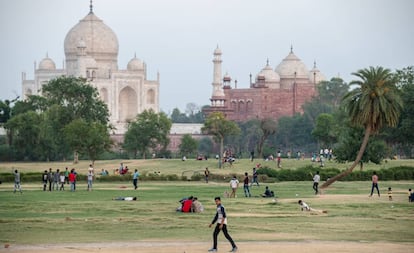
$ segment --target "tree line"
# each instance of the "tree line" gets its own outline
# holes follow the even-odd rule
[[[348,84],[338,77],[318,84],[318,95],[303,105],[303,113],[287,117],[281,117],[277,122],[272,119],[256,119],[239,123],[229,122],[219,113],[213,113],[209,117],[205,117],[199,107],[193,103],[187,104],[186,113],[181,113],[177,107],[169,116],[162,112],[145,111],[129,122],[124,143],[113,143],[109,137],[114,127],[109,124],[109,114],[106,104],[99,99],[98,92],[83,79],[63,76],[52,80],[43,86],[41,96],[31,96],[26,100],[0,101],[0,124],[6,129],[6,136],[0,139],[0,160],[57,160],[76,159],[78,155],[92,161],[101,158],[103,153],[116,153],[113,145],[118,145],[123,151],[124,158],[145,158],[153,154],[166,157],[171,156],[171,152],[166,149],[169,143],[168,134],[172,123],[204,123],[203,132],[214,137],[195,140],[189,135],[183,136],[180,148],[180,155],[195,155],[200,152],[206,155],[222,155],[225,150],[231,150],[234,155],[246,157],[253,150],[258,157],[266,157],[280,150],[285,154],[289,151],[294,154],[299,151],[308,155],[326,147],[334,150],[336,159],[340,162],[355,161],[363,139],[366,144],[359,160],[363,162],[381,162],[384,157],[392,157],[396,154],[411,158],[414,139],[413,129],[414,71],[412,66],[394,72],[380,67],[363,69],[353,73],[356,80]],[[371,119],[373,124],[362,121]],[[371,130],[366,133],[369,125]]]

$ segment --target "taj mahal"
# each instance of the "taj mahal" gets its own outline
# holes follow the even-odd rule
[[[64,40],[65,65],[60,69],[56,68],[55,62],[47,56],[38,63],[38,66],[35,62],[34,80],[27,80],[25,71],[22,74],[22,89],[23,99],[25,99],[30,95],[40,95],[42,86],[52,79],[63,75],[81,77],[86,78],[90,84],[97,88],[100,98],[107,104],[110,115],[110,122],[115,128],[113,134],[122,134],[126,132],[126,126],[127,122],[143,111],[149,109],[159,112],[159,88],[160,84],[158,72],[157,76],[157,80],[147,80],[147,68],[146,64],[135,56],[129,61],[125,69],[119,69],[118,64],[118,55],[119,45],[117,37],[113,30],[94,14],[91,2],[89,13],[72,28],[68,32]]]
[[[157,113],[160,111],[159,101],[160,75],[158,72],[156,80],[147,80],[147,65],[135,56],[128,62],[126,69],[118,69],[118,57],[119,45],[117,37],[113,30],[94,14],[91,0],[88,14],[69,30],[64,40],[65,63],[61,69],[56,68],[55,62],[47,56],[34,66],[34,80],[26,80],[26,72],[22,72],[22,98],[26,99],[29,95],[41,95],[42,85],[55,78],[63,75],[81,77],[86,78],[91,85],[97,88],[100,98],[107,104],[110,115],[109,121],[115,128],[111,134],[121,140],[127,129],[127,123],[145,110],[151,109]],[[218,111],[223,113],[230,120],[241,122],[253,119],[260,119],[271,118],[275,120],[283,116],[291,116],[297,113],[302,113],[302,105],[316,95],[318,83],[326,78],[314,64],[313,68],[309,71],[305,64],[294,54],[292,46],[288,55],[273,69],[270,65],[269,60],[253,81],[251,73],[249,88],[243,88],[237,87],[237,80],[232,84],[232,78],[226,73],[223,77],[221,68],[222,58],[222,50],[217,46],[213,53],[213,79],[211,84],[213,89],[210,99],[211,105],[203,110],[205,115]],[[173,146],[178,146],[180,136],[179,132],[188,126],[174,124],[170,132]],[[186,133],[201,134],[201,124],[195,124],[194,129],[187,129]]]

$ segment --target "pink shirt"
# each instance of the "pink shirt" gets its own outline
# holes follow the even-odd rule
[[[378,183],[378,176],[377,175],[373,175],[372,178],[372,183]]]

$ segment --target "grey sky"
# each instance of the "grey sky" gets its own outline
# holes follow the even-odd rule
[[[135,54],[147,63],[148,79],[156,80],[156,72],[160,71],[160,106],[162,111],[169,113],[177,106],[183,112],[187,103],[193,102],[200,106],[208,104],[212,91],[213,66],[212,61],[214,50],[218,44],[223,53],[223,74],[227,72],[234,79],[238,79],[238,88],[248,88],[250,72],[254,76],[265,66],[267,58],[274,68],[288,55],[291,44],[295,54],[311,69],[315,59],[318,67],[328,79],[338,75],[348,82],[352,80],[351,72],[370,66],[383,66],[395,70],[414,64],[414,1],[408,0],[288,0],[115,0],[94,0],[94,13],[117,34],[119,45],[118,67],[124,70],[128,62]],[[64,60],[63,41],[68,31],[89,13],[89,0],[0,0],[0,65],[1,87],[0,100],[15,98],[15,94],[21,95],[21,72],[25,70],[28,79],[33,79],[33,63],[41,60],[48,54],[60,69]]]

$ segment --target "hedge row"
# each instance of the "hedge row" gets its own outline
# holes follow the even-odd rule
[[[322,180],[326,180],[342,172],[336,168],[325,168],[310,166],[306,166],[293,170],[277,170],[265,167],[258,170],[259,174],[267,175],[269,177],[274,178],[278,181],[306,181],[311,180],[318,170]],[[378,176],[381,180],[414,180],[414,167],[406,166],[399,166],[386,169],[383,169],[376,171]],[[370,181],[374,170],[355,170],[350,174],[340,180],[343,181]]]
[[[322,181],[324,181],[342,172],[336,168],[325,168],[310,166],[305,166],[295,170],[283,169],[276,170],[266,167],[258,169],[259,179],[260,182],[293,181],[307,181],[312,180],[313,176],[318,170]],[[382,180],[414,180],[414,167],[406,166],[400,166],[376,171],[381,181]],[[139,180],[144,181],[200,181],[204,180],[204,174],[196,173],[190,176],[180,176],[173,174],[168,175],[152,173],[140,175]],[[340,180],[342,181],[370,181],[374,170],[354,170],[351,174]],[[132,181],[132,174],[127,175],[118,175],[98,176],[94,181],[103,182],[115,182]],[[36,173],[21,173],[21,180],[24,182],[42,182],[42,173]],[[211,173],[209,178],[213,181],[217,181],[228,182],[235,174],[217,174]],[[11,173],[0,173],[0,181],[5,182],[14,182],[14,175]],[[78,174],[78,180],[86,180],[86,175]],[[236,175],[238,180],[242,182],[244,175]]]

